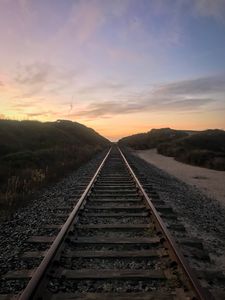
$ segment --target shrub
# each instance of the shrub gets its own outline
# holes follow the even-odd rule
[[[71,171],[75,169],[88,160],[95,154],[109,146],[110,142],[91,129],[77,123],[66,121],[49,122],[45,123],[30,121],[20,121],[0,120],[0,161],[1,165],[0,172],[0,201],[1,209],[10,211],[16,207],[19,201],[23,201],[27,197],[36,189],[48,183],[56,180]]]

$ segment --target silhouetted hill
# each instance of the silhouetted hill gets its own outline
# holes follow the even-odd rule
[[[179,161],[190,164],[219,170],[225,170],[225,131],[216,129],[214,130],[206,130],[201,132],[176,130],[166,128],[161,129],[153,129],[147,133],[139,134],[123,138],[119,142],[119,144],[127,146],[137,150],[146,149],[157,148],[158,153],[168,156],[172,156]]]
[[[55,122],[21,121],[6,120],[0,120],[0,207],[12,206],[14,202],[23,197],[30,194],[32,190],[50,181],[55,180],[71,170],[75,169],[88,160],[94,155],[105,148],[109,147],[110,142],[92,129],[78,123],[64,120],[59,120]]]
[[[58,147],[64,147],[88,145],[96,147],[97,146],[101,147],[108,144],[109,141],[90,128],[76,122],[60,120],[55,122],[48,122],[44,123],[36,121],[22,121],[4,120],[0,120],[0,157],[7,154],[24,151],[35,151],[43,149],[48,149]]]
[[[153,129],[150,131],[146,133],[142,133],[133,135],[120,139],[119,142],[122,145],[128,146],[137,150],[146,149],[156,148],[159,144],[166,142],[169,142],[189,135],[190,134],[186,132],[181,130],[176,130],[168,128],[164,128],[160,129]]]

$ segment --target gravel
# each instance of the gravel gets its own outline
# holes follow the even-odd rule
[[[54,279],[55,280],[50,281],[48,287],[50,291],[57,292],[61,291],[66,292],[72,292],[70,293],[77,292],[83,293],[90,292],[140,292],[155,291],[160,289],[161,292],[166,291],[164,292],[172,291],[172,289],[168,283],[168,287],[165,287],[163,282],[159,280],[144,281],[140,281],[118,280],[84,280],[80,281],[72,280],[71,281],[67,280],[66,281]],[[172,286],[179,287],[179,283],[177,283]]]
[[[116,238],[126,238],[145,237],[149,237],[153,236],[153,229],[150,228],[148,229],[126,230],[122,230],[122,231],[110,229],[111,230],[102,230],[93,229],[82,230],[84,229],[78,230],[78,236],[81,237],[93,237]]]
[[[35,235],[44,235],[53,236],[57,234],[58,229],[48,229],[44,228],[46,224],[59,224],[63,222],[70,210],[62,207],[71,207],[79,198],[80,183],[86,182],[87,176],[91,177],[103,157],[103,153],[78,170],[57,183],[39,192],[29,205],[18,210],[10,220],[0,224],[0,275],[10,270],[15,270],[32,267],[39,264],[40,260],[36,259],[24,262],[20,256],[23,251],[46,250],[50,244],[33,244],[25,242],[29,237]],[[196,189],[180,181],[174,177],[137,157],[127,153],[128,160],[135,167],[135,171],[146,183],[150,183],[153,189],[165,203],[165,205],[171,207],[179,217],[179,221],[167,219],[169,225],[180,222],[186,227],[186,232],[173,231],[178,240],[184,236],[201,238],[205,248],[212,258],[221,257],[225,249],[225,227],[224,222],[225,210],[216,202],[208,198]],[[49,282],[49,289],[53,292],[63,291],[72,292],[113,292],[142,292],[158,290],[161,284],[159,280],[148,282],[142,281],[112,281],[108,280],[100,281],[89,280],[77,281],[63,281],[63,279],[55,279]],[[151,260],[136,260],[132,259],[122,260],[113,260],[113,265],[111,259],[99,260],[83,259],[67,261],[69,267],[75,268],[92,267],[98,265],[99,268],[120,268],[149,269],[160,267]],[[145,230],[115,231],[89,230],[79,229],[74,232],[79,232],[79,236],[124,237],[149,237],[152,233],[151,228]],[[116,245],[112,246],[92,245],[77,245],[77,250],[129,250],[150,249],[150,245]],[[0,287],[0,292],[10,293],[12,291],[20,290],[26,282],[15,280],[1,280]],[[118,218],[103,219],[100,221],[89,217],[84,214],[79,220],[80,224],[94,223],[92,224],[118,222]],[[162,289],[169,291],[180,286],[180,282],[170,283]],[[219,264],[219,260],[214,260],[213,265],[217,271],[223,269],[223,264]],[[123,218],[123,224],[139,222],[134,218]],[[96,206],[95,212],[105,212]],[[69,242],[65,249],[69,250],[71,246]],[[206,260],[205,267],[211,268]],[[85,212],[90,211],[86,207]],[[197,267],[198,262],[194,261]],[[134,204],[129,204],[130,208]]]
[[[81,224],[122,224],[148,224],[150,221],[149,217],[122,217],[124,216],[116,217],[102,217],[100,218],[87,216],[82,215],[84,216],[80,217],[79,222]]]
[[[115,258],[84,258],[78,259],[80,258],[74,258],[67,260],[62,259],[61,264],[62,267],[75,270],[88,268],[86,269],[97,269],[95,270],[102,269],[121,269],[119,270],[126,269],[144,270],[162,269],[162,261],[157,258],[153,259],[154,258],[146,258],[144,259],[139,257],[135,258],[131,257],[132,258],[121,258],[123,259]]]
[[[101,202],[99,205],[99,202],[97,202],[91,201],[93,202],[88,202],[87,208],[89,208],[89,206],[93,207],[94,208],[99,208],[97,207],[101,206],[101,208],[109,207],[111,208],[115,208],[115,203],[113,202]],[[128,208],[137,207],[135,206],[140,205],[140,203],[136,204],[136,203],[123,202],[121,203],[116,203],[116,208],[125,207],[130,207]]]
[[[200,192],[198,189],[183,182],[162,170],[134,155],[127,151],[126,157],[139,178],[150,184],[154,191],[158,193],[160,199],[164,201],[167,206],[172,207],[175,212],[179,217],[179,219],[186,229],[186,236],[192,238],[197,238],[201,240],[204,246],[206,253],[208,252],[212,260],[211,268],[217,270],[221,270],[225,272],[225,221],[225,209],[221,206],[219,202],[209,198]],[[183,233],[177,235],[178,240],[183,237]]]
[[[17,293],[21,291],[21,289],[24,289],[27,285],[29,280],[7,280],[1,279],[0,287],[1,289],[1,293],[3,292],[5,294],[12,294]]]
[[[7,271],[16,269],[21,266],[21,262],[20,253],[31,250],[46,250],[49,245],[44,244],[34,245],[26,243],[26,241],[30,236],[37,235],[47,235],[51,236],[57,234],[58,230],[47,229],[43,229],[44,226],[48,224],[60,224],[66,218],[56,216],[60,212],[60,208],[70,206],[73,202],[75,204],[79,198],[80,184],[87,181],[87,176],[90,180],[106,153],[101,153],[74,172],[57,183],[45,188],[33,195],[33,198],[27,206],[19,209],[11,218],[11,219],[0,224],[0,275],[6,273]],[[1,286],[7,285],[3,280],[1,282],[0,291],[2,294]],[[13,282],[12,286],[18,284],[17,282]],[[61,211],[61,213],[66,214],[66,211]],[[57,207],[59,209],[56,214]]]
[[[155,246],[151,244],[134,244],[136,245],[130,244],[119,244],[113,245],[107,244],[109,245],[94,244],[90,245],[84,244],[78,244],[80,245],[76,245],[76,250],[80,251],[84,250],[103,251],[113,250],[118,251],[128,251],[147,250],[156,248],[159,245]],[[74,246],[72,243],[71,245],[67,245],[67,250],[73,251],[74,250]]]

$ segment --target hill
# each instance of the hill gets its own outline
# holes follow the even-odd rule
[[[120,139],[119,142],[122,145],[124,145],[132,148],[138,150],[148,149],[155,148],[160,144],[166,142],[170,142],[177,139],[188,136],[190,133],[184,131],[171,129],[169,128],[163,128],[161,129],[153,129],[150,131],[146,133],[142,133],[133,135]]]
[[[153,129],[147,133],[139,134],[123,138],[119,142],[119,144],[130,147],[137,150],[146,149],[157,148],[158,153],[168,156],[172,156],[179,161],[190,164],[218,170],[225,170],[225,131],[216,129],[214,130],[207,130],[199,132],[175,130],[168,128],[164,128],[162,129]]]
[[[186,163],[214,169],[219,170],[225,170],[225,131],[216,129],[214,130],[209,130],[203,131],[175,141],[163,143],[157,146],[158,153],[168,156],[175,157],[176,160]]]
[[[59,120],[55,122],[48,122],[44,123],[37,121],[22,121],[0,120],[0,157],[9,154],[24,151],[34,151],[46,149],[50,149],[56,147],[65,147],[75,145],[79,146],[84,145],[101,146],[106,145],[109,141],[90,128],[78,123],[64,120]]]
[[[32,192],[36,188],[50,181],[53,181],[70,171],[75,169],[94,155],[109,146],[110,142],[92,129],[78,123],[64,120],[59,120],[55,122],[21,121],[6,120],[0,120],[0,162],[1,166],[0,173],[0,207],[11,206],[17,200]]]

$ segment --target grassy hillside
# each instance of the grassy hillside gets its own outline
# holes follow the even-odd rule
[[[122,138],[119,142],[122,145],[124,145],[132,148],[138,150],[148,149],[155,148],[160,144],[166,142],[170,142],[177,139],[188,136],[189,134],[184,131],[179,130],[175,130],[168,128],[163,128],[161,129],[153,129],[147,133],[143,133],[137,134]]]
[[[118,142],[122,145],[128,146],[134,149],[146,149],[157,148],[158,153],[168,156],[172,156],[179,161],[190,164],[218,170],[225,170],[225,131],[221,130],[208,130],[200,132],[185,131],[175,130],[167,128],[161,129],[153,129],[147,133],[139,134],[123,138]]]
[[[206,130],[172,142],[168,143],[163,143],[157,146],[158,153],[168,156],[175,157],[176,160],[187,163],[213,169],[220,170],[225,170],[225,131],[221,130]]]
[[[89,159],[98,152],[109,146],[110,142],[92,129],[78,123],[69,121],[60,121],[43,123],[36,121],[22,121],[0,120],[0,206],[1,210],[11,207],[35,189],[48,182],[56,180],[59,177],[76,168]]]

